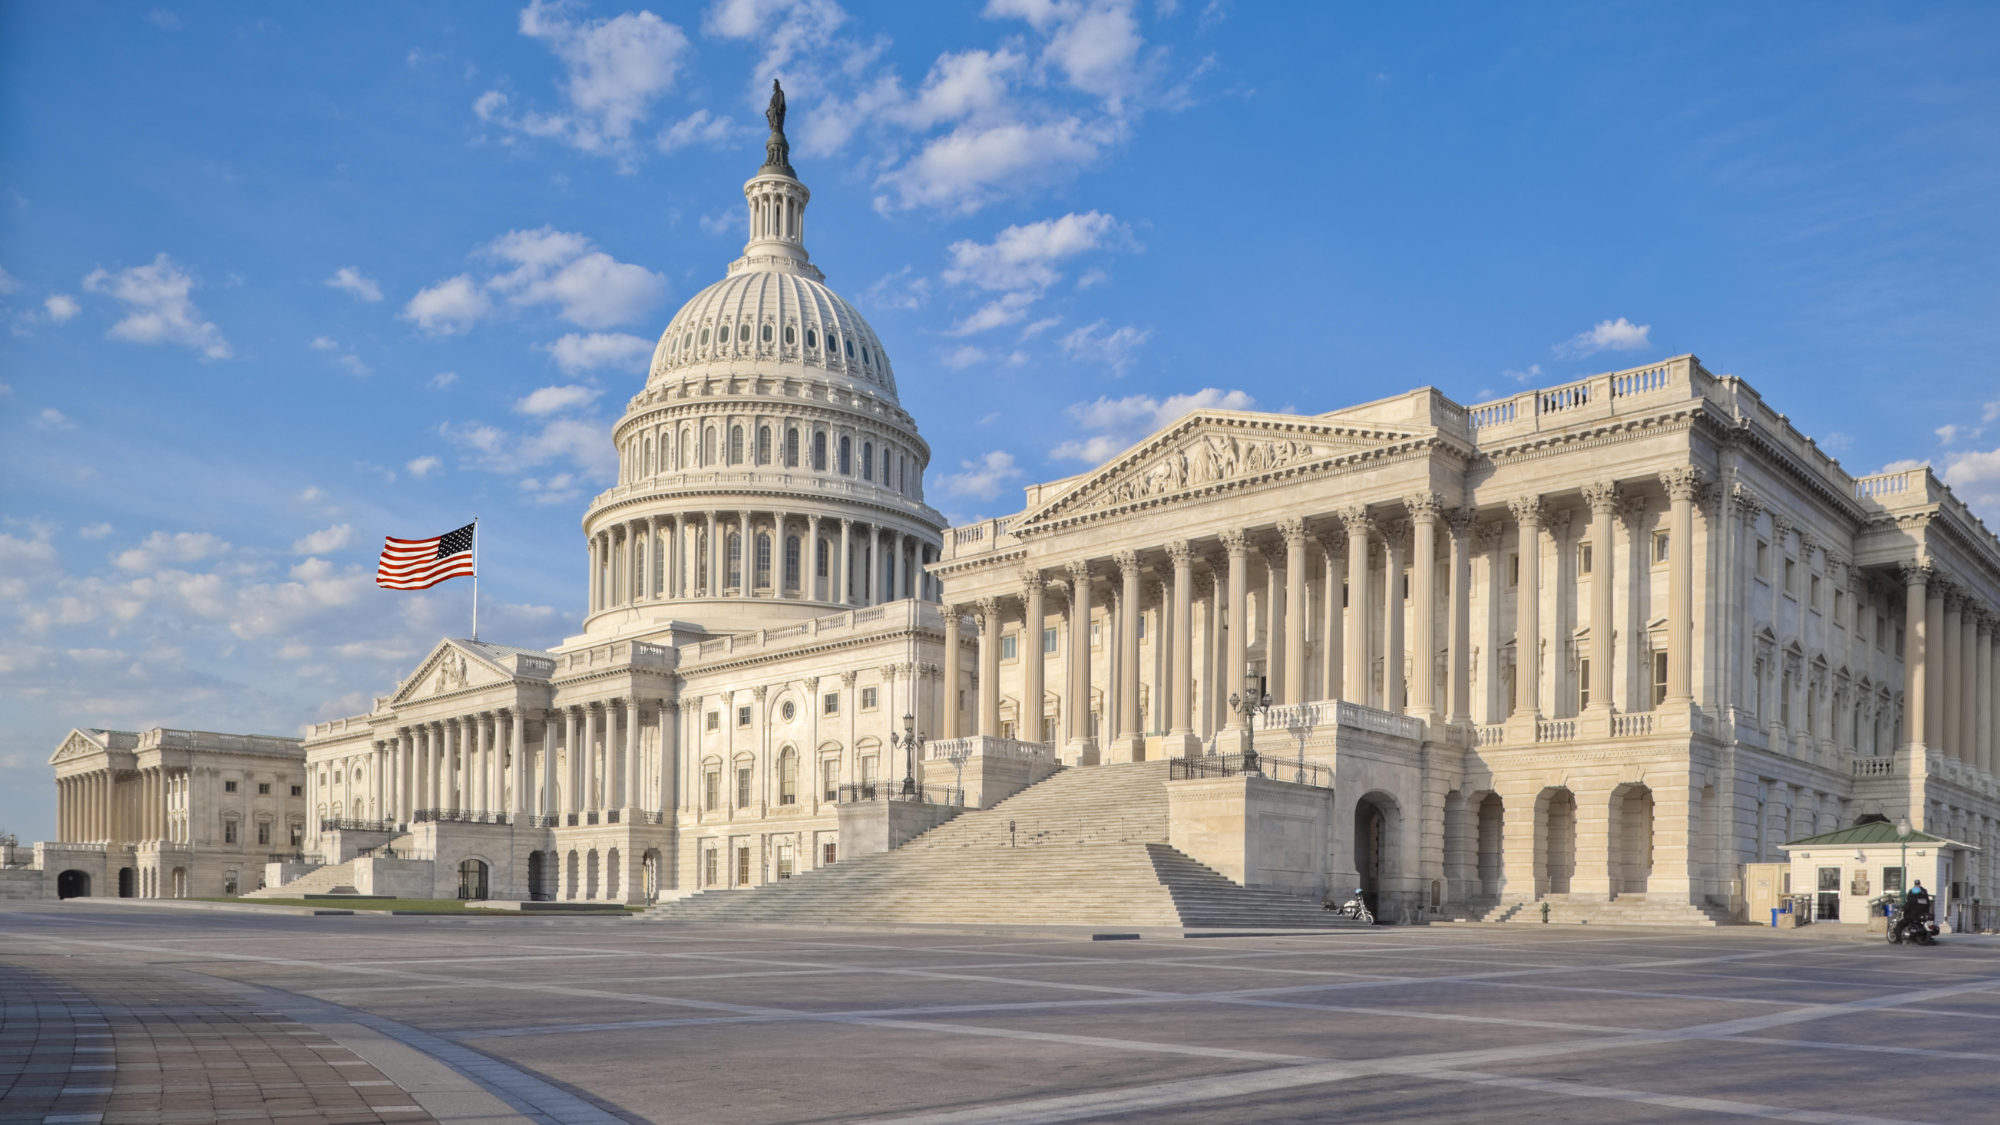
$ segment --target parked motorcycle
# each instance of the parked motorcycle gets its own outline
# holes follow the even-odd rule
[[[1322,900],[1323,909],[1333,912],[1340,916],[1352,917],[1363,924],[1373,925],[1374,917],[1365,904],[1362,890],[1357,888],[1349,899],[1337,906],[1330,897]]]
[[[1933,917],[1916,918],[1900,928],[1897,924],[1898,919],[1891,918],[1886,939],[1892,944],[1908,944],[1926,946],[1936,945],[1940,927]]]

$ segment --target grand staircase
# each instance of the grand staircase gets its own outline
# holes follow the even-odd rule
[[[1322,911],[1312,899],[1242,887],[1167,845],[1166,762],[1064,769],[988,810],[967,812],[888,852],[859,856],[787,879],[750,888],[706,891],[654,907],[641,916],[648,920],[728,923],[849,924],[989,924],[1178,927],[1341,927],[1355,924]]]
[[[321,866],[279,887],[269,887],[245,893],[240,897],[249,899],[270,898],[296,898],[306,894],[320,894],[339,893],[337,888],[353,888],[353,862]]]

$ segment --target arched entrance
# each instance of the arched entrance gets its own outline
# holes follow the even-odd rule
[[[1504,804],[1499,794],[1489,792],[1478,802],[1476,823],[1477,875],[1480,895],[1497,897],[1501,892],[1503,876]]]
[[[1395,803],[1386,794],[1369,793],[1356,802],[1354,826],[1354,857],[1358,886],[1368,907],[1378,918],[1382,917],[1381,895],[1386,878],[1394,874],[1395,865],[1391,852],[1394,829]]]
[[[188,897],[188,879],[187,868],[177,867],[172,870],[171,879],[171,893],[173,898],[180,899]]]
[[[135,873],[133,868],[120,868],[117,877],[117,892],[119,898],[131,898],[135,896]]]
[[[615,847],[607,849],[605,865],[605,899],[616,900],[620,898],[621,884],[621,860],[620,849]]]
[[[566,898],[573,900],[578,897],[579,889],[579,853],[572,848],[567,854],[565,889]]]
[[[600,882],[600,855],[596,848],[588,849],[586,860],[586,881],[584,898],[588,900],[594,900],[598,898]]]
[[[1537,894],[1569,894],[1575,867],[1576,845],[1576,804],[1574,795],[1568,788],[1550,788],[1543,791],[1538,801],[1538,841],[1541,861],[1537,874]]]
[[[63,899],[91,896],[89,873],[77,870],[68,870],[60,873],[57,880],[58,898]]]
[[[644,894],[647,902],[657,902],[662,884],[663,857],[658,849],[650,849],[643,855],[644,879]]]
[[[529,901],[551,901],[554,897],[547,885],[549,864],[546,853],[537,851],[529,853],[527,877]]]
[[[1652,791],[1644,784],[1634,783],[1618,787],[1611,795],[1612,830],[1609,834],[1611,851],[1609,860],[1613,891],[1620,894],[1642,894],[1646,892],[1653,862],[1653,829],[1654,801]]]
[[[461,900],[485,900],[489,897],[488,868],[486,863],[478,859],[469,858],[460,862],[457,898]]]

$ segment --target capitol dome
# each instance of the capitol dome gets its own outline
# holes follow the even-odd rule
[[[755,631],[857,607],[910,598],[936,600],[937,585],[923,567],[938,556],[945,519],[922,498],[930,449],[899,402],[893,367],[881,339],[853,306],[830,288],[805,248],[805,212],[811,194],[789,165],[781,98],[775,98],[765,164],[745,185],[748,242],[722,278],[687,301],[663,330],[643,386],[611,433],[619,462],[618,484],[595,497],[583,520],[590,558],[590,605],[583,641],[617,637],[684,640]]]

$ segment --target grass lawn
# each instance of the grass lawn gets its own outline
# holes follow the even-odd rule
[[[542,913],[470,907],[462,900],[392,899],[363,898],[350,901],[342,899],[268,898],[249,899],[224,897],[220,898],[204,898],[199,901],[223,902],[247,905],[264,905],[378,912],[392,911],[445,914],[470,914],[482,917],[561,917],[567,912]],[[644,908],[627,906],[624,910],[635,913]]]

